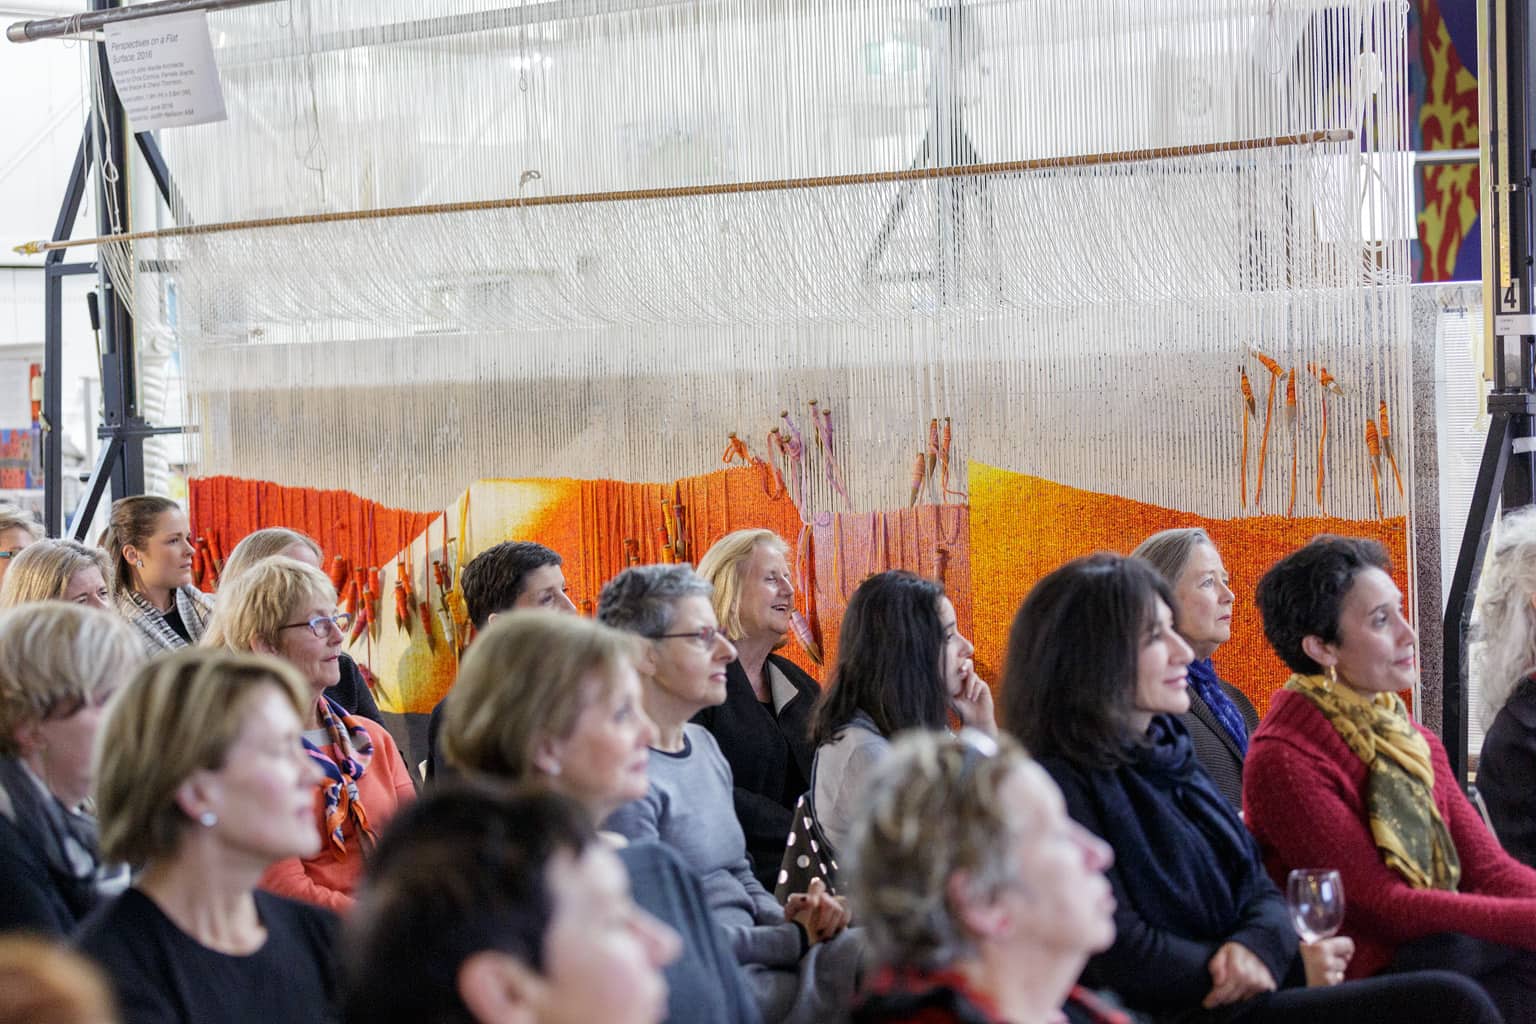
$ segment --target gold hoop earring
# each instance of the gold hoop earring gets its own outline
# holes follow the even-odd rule
[[[1326,681],[1325,689],[1330,689],[1338,684],[1338,678],[1336,666],[1332,665],[1327,665],[1324,673]]]

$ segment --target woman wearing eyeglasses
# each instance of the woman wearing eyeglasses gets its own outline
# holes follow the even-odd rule
[[[273,556],[228,582],[221,594],[204,644],[275,656],[297,668],[311,690],[302,739],[309,757],[323,775],[315,795],[316,820],[322,841],[319,851],[309,857],[284,859],[271,866],[262,877],[263,889],[341,911],[348,909],[363,866],[363,855],[401,804],[413,800],[416,792],[390,733],[377,723],[350,714],[324,694],[339,678],[338,660],[350,617],[336,611],[336,593],[321,571],[291,558]]]
[[[629,567],[602,588],[597,617],[606,624],[647,638],[637,657],[644,706],[658,733],[649,756],[649,783],[645,796],[620,808],[605,825],[633,841],[658,840],[672,846],[701,878],[709,906],[743,968],[765,1022],[816,1022],[834,1019],[845,1010],[857,983],[864,944],[859,933],[847,931],[847,906],[813,882],[812,892],[793,894],[782,908],[753,874],[744,833],[734,811],[732,770],[710,731],[689,720],[702,709],[725,701],[727,666],[737,657],[736,649],[719,628],[710,600],[712,586],[683,564]]]

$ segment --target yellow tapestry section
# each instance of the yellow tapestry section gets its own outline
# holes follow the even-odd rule
[[[1261,715],[1290,674],[1266,643],[1253,595],[1257,581],[1269,566],[1319,533],[1345,534],[1379,540],[1390,553],[1398,586],[1407,594],[1406,564],[1407,525],[1405,517],[1360,521],[1327,517],[1291,518],[1276,515],[1221,520],[1079,489],[973,462],[969,469],[971,513],[970,566],[977,665],[988,680],[999,683],[1009,627],[1019,605],[1037,580],[1071,558],[1102,550],[1127,553],[1150,534],[1167,528],[1201,527],[1212,536],[1231,575],[1236,598],[1231,639],[1213,657],[1220,676],[1250,695]]]

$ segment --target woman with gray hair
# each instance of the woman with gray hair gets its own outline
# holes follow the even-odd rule
[[[1509,854],[1528,865],[1536,866],[1536,805],[1529,783],[1536,774],[1536,511],[1522,511],[1502,518],[1491,555],[1481,580],[1475,604],[1478,616],[1474,647],[1481,687],[1487,730],[1478,763],[1477,786],[1484,798],[1495,833]]]
[[[107,702],[142,660],[139,648],[128,628],[112,613],[52,601],[0,613],[0,894],[0,931],[19,929],[67,936],[104,895],[127,884],[126,874],[102,868],[98,851],[96,822],[81,806],[91,794],[97,735]]]
[[[1066,1019],[1075,1022],[1123,1022],[1129,1018],[1074,984],[1091,954],[1107,949],[1114,938],[1114,898],[1104,872],[1112,862],[1111,848],[1068,817],[1061,794],[1047,774],[1008,736],[997,740],[967,729],[958,738],[939,732],[911,732],[898,739],[878,770],[853,827],[850,864],[851,896],[880,967],[854,1012],[853,1024],[889,1024],[918,1021],[934,1024],[989,1024]]]
[[[9,502],[0,502],[0,582],[4,578],[15,557],[28,546],[44,537],[43,529],[34,516]]]
[[[857,982],[863,946],[859,933],[847,931],[847,907],[816,882],[809,893],[793,894],[782,908],[754,876],[745,837],[734,808],[732,772],[711,732],[689,720],[700,710],[725,700],[726,668],[738,654],[721,630],[710,600],[712,586],[685,565],[651,565],[628,568],[608,583],[600,595],[598,617],[604,624],[645,637],[637,656],[644,708],[656,726],[657,738],[649,754],[649,782],[645,796],[620,808],[605,825],[632,840],[659,840],[674,848],[702,879],[707,902],[745,970],[755,998],[768,1023],[836,1020],[846,1007]]]
[[[1189,711],[1180,717],[1192,742],[1196,759],[1214,781],[1220,794],[1241,812],[1243,769],[1249,737],[1259,722],[1253,703],[1239,689],[1219,677],[1211,659],[1216,649],[1230,638],[1234,594],[1222,559],[1207,532],[1196,527],[1162,530],[1143,541],[1131,554],[1150,563],[1171,587],[1175,600],[1174,627],[1193,651],[1194,660],[1188,666]]]

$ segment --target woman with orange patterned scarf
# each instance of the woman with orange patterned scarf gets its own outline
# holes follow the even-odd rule
[[[363,856],[399,806],[415,798],[415,789],[390,733],[374,721],[351,715],[324,694],[338,680],[338,659],[349,617],[336,611],[336,591],[321,571],[293,559],[273,556],[231,580],[221,594],[204,644],[276,656],[297,668],[313,690],[303,738],[310,758],[323,776],[315,795],[317,826],[323,843],[317,853],[305,858],[290,858],[273,864],[261,879],[263,889],[340,911],[348,909],[363,866]]]

